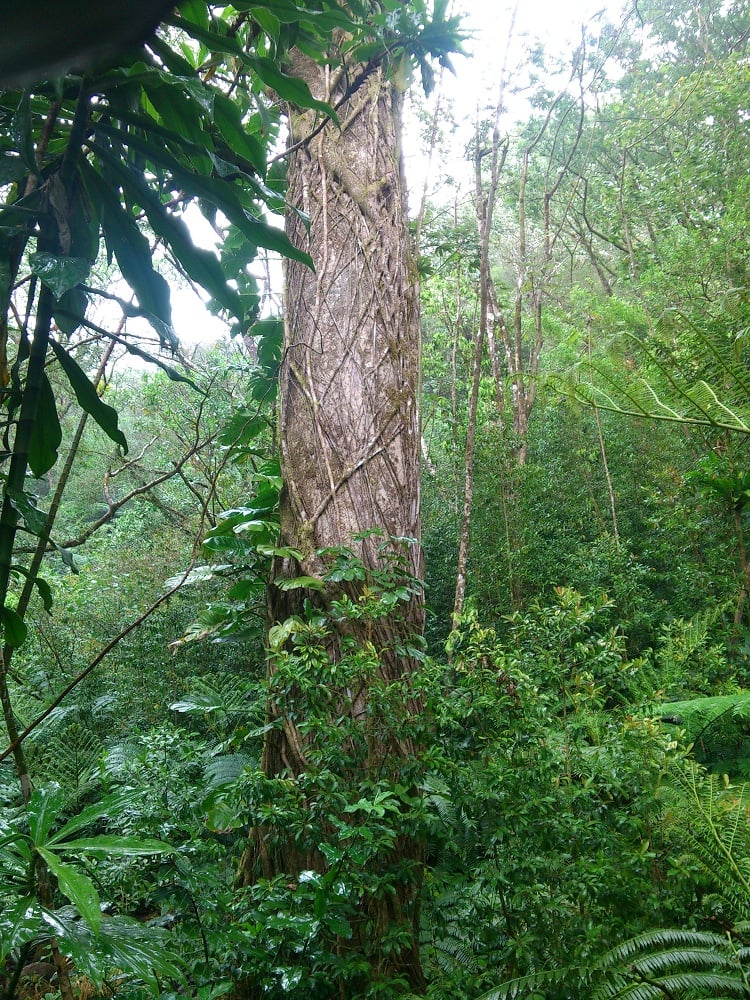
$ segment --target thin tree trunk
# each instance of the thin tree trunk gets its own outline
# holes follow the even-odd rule
[[[485,326],[480,322],[475,344],[475,349],[471,392],[469,404],[464,469],[464,499],[459,538],[456,575],[456,582],[452,622],[454,629],[458,626],[464,606],[470,542],[474,484],[474,461],[477,415],[484,343]]]
[[[476,131],[476,147],[474,155],[475,181],[475,208],[480,246],[479,274],[480,278],[479,321],[475,344],[472,384],[467,421],[467,435],[464,462],[464,499],[459,536],[452,626],[457,628],[464,606],[471,530],[474,484],[474,458],[478,407],[484,346],[488,335],[491,276],[489,251],[497,187],[508,149],[508,141],[500,139],[499,124],[504,105],[505,73],[504,68],[495,113],[491,145],[487,150],[481,148],[478,125]],[[490,159],[489,182],[485,190],[481,166],[488,155]],[[496,394],[499,387],[496,380]]]
[[[739,564],[741,576],[741,583],[734,614],[734,620],[735,632],[739,630],[745,616],[745,610],[750,589],[750,560],[748,560],[744,529],[742,522],[742,515],[740,510],[735,508],[733,512],[735,531],[737,540]]]
[[[598,439],[607,488],[613,531],[616,547],[620,549],[620,540],[615,496],[609,467],[599,409],[594,404],[594,414],[597,430]],[[591,330],[589,324],[587,340],[589,367],[592,363],[592,353]]]

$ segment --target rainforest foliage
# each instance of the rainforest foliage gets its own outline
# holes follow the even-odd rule
[[[470,131],[439,88],[443,70],[463,71],[461,24],[444,1],[255,0],[228,5],[186,0],[142,47],[27,88],[8,81],[0,95],[0,486],[0,706],[0,998],[346,998],[451,1000],[750,997],[750,522],[750,222],[750,12],[741,0],[647,0],[586,25],[576,52],[560,56],[533,46],[498,73],[497,106]],[[372,258],[397,261],[421,296],[422,369],[408,356],[421,398],[395,387],[369,402],[420,418],[421,483],[402,484],[417,538],[380,523],[322,542],[299,516],[288,542],[290,495],[288,388],[299,364],[314,426],[326,396],[318,386],[352,361],[361,332],[354,323],[344,357],[325,369],[334,348],[294,353],[304,317],[356,301],[337,279],[350,266],[326,184],[336,183],[369,222],[398,197],[390,180],[358,186],[355,161],[338,163],[335,142],[375,108],[396,122],[411,83],[410,128],[431,151],[431,189],[400,236],[371,229]],[[364,454],[332,448],[332,431],[294,454],[318,456],[340,504],[365,495],[386,510],[370,460],[395,439],[390,416]],[[319,275],[290,333],[279,295],[279,256],[294,275]],[[298,160],[283,150],[289,116],[296,149],[317,156],[323,179],[310,213]],[[375,319],[361,335],[371,339],[386,306],[371,292]],[[191,347],[200,324],[227,334]],[[361,390],[375,385],[394,333]]]

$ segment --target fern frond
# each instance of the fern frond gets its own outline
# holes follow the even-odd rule
[[[206,784],[206,792],[211,792],[222,785],[230,783],[237,779],[245,768],[257,762],[247,755],[242,753],[223,754],[212,757],[205,766],[204,773]]]
[[[582,404],[629,416],[750,433],[750,382],[743,359],[734,357],[729,343],[698,329],[686,316],[680,318],[687,326],[700,347],[696,351],[702,366],[696,372],[694,364],[688,371],[683,360],[673,358],[671,352],[658,351],[634,334],[629,334],[629,339],[637,345],[655,376],[652,380],[624,370],[614,370],[603,363],[586,359],[565,375],[554,373],[547,377],[547,384],[560,393]]]
[[[699,949],[712,948],[722,948],[726,946],[726,937],[715,933],[681,928],[667,928],[650,930],[627,940],[607,951],[596,963],[596,969],[616,968],[631,963],[647,949],[657,949],[694,948]]]
[[[517,978],[507,982],[481,995],[477,1000],[516,1000],[523,997],[529,998],[544,994],[551,986],[558,986],[568,979],[572,981],[580,980],[579,985],[583,985],[589,979],[585,972],[579,969],[553,969]]]
[[[590,1000],[664,1000],[668,998],[675,1000],[706,1000],[711,997],[727,1000],[731,998],[747,998],[749,994],[741,977],[732,977],[714,973],[686,972],[679,975],[663,977],[654,981],[618,984],[615,990],[604,993],[596,991]]]

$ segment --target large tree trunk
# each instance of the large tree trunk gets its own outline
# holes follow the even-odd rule
[[[419,385],[420,339],[416,275],[410,252],[405,194],[399,150],[400,96],[377,67],[363,68],[356,83],[299,55],[292,70],[307,81],[314,96],[338,106],[347,84],[349,95],[339,107],[340,129],[331,123],[316,131],[319,120],[310,112],[291,111],[287,232],[294,243],[310,251],[316,270],[291,261],[286,264],[285,341],[280,376],[280,445],[284,487],[281,504],[281,544],[298,550],[302,558],[276,558],[273,579],[326,575],[326,560],[318,551],[327,547],[348,546],[372,573],[383,561],[382,543],[389,538],[419,538]],[[423,601],[417,591],[394,615],[334,626],[325,641],[327,658],[334,663],[346,656],[342,642],[376,651],[378,689],[402,691],[400,724],[372,726],[373,711],[366,686],[354,696],[350,688],[331,692],[331,725],[337,714],[356,730],[361,724],[363,756],[358,764],[342,763],[341,783],[404,781],[414,788],[418,750],[411,721],[419,717],[421,706],[408,681],[418,662],[403,650],[423,629]],[[402,835],[388,858],[367,862],[403,872],[395,878],[395,892],[361,897],[362,918],[346,948],[361,948],[378,978],[398,977],[415,990],[424,985],[416,942],[421,848],[415,835]],[[279,661],[269,657],[270,723],[262,764],[266,776],[309,780],[315,735],[306,719],[298,717],[305,691],[295,694],[291,712],[273,692]],[[244,880],[312,869],[325,872],[327,863],[316,849],[262,826],[254,831],[255,846],[245,859]],[[328,582],[322,592],[269,586],[270,626],[302,612],[304,599],[325,611],[344,594],[356,601],[366,589],[366,581]],[[418,543],[405,547],[404,577],[422,578],[422,551]],[[373,936],[392,937],[395,928],[403,945],[379,950]],[[378,528],[383,536],[355,537]]]
[[[415,270],[409,247],[405,194],[399,151],[400,95],[373,69],[353,96],[339,110],[342,131],[330,124],[307,143],[313,122],[309,113],[292,115],[291,140],[297,147],[289,159],[289,204],[307,214],[310,228],[295,210],[287,215],[288,236],[313,255],[315,273],[296,262],[287,262],[285,312],[286,340],[281,375],[281,449],[285,494],[282,509],[282,539],[302,550],[304,572],[321,570],[315,551],[321,547],[350,543],[354,534],[377,526],[389,535],[419,537],[419,312]],[[301,59],[294,72],[305,77],[316,95],[336,102],[337,94],[323,68]],[[421,576],[420,549],[414,547],[412,570]],[[373,563],[376,544],[364,545],[365,560]],[[413,623],[421,627],[421,608],[415,605]]]

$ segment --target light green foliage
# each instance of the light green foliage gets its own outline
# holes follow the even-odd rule
[[[660,706],[659,710],[682,738],[686,746],[690,746],[695,759],[717,774],[727,774],[735,778],[746,779],[750,774],[750,695],[745,690],[733,694],[717,695],[667,703]]]

